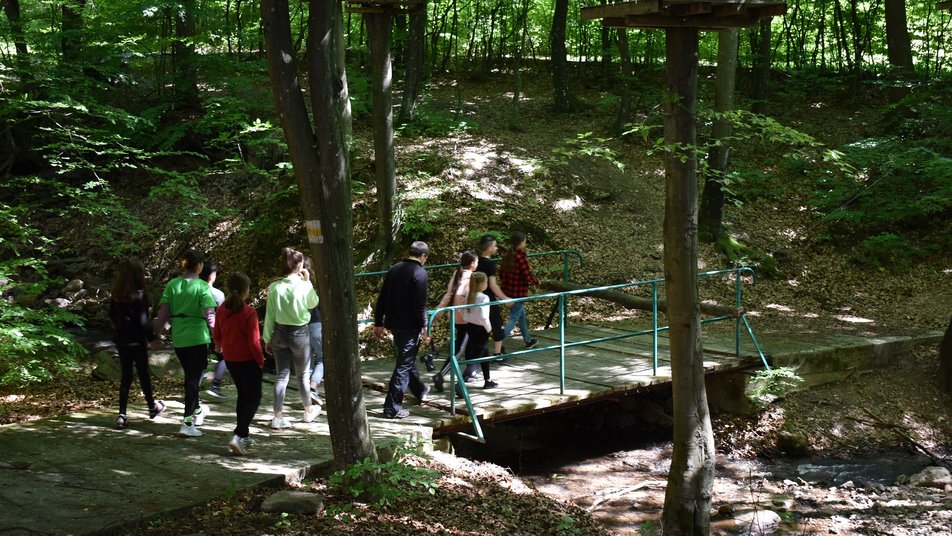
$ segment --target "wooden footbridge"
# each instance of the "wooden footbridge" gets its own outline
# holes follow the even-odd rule
[[[668,328],[658,323],[666,303],[658,297],[665,281],[657,279],[597,287],[582,287],[568,283],[571,259],[582,263],[579,253],[571,250],[539,253],[535,257],[562,256],[563,281],[549,281],[545,287],[556,292],[529,296],[525,301],[546,300],[554,305],[547,328],[531,333],[540,343],[533,349],[513,348],[522,345],[521,336],[508,339],[508,353],[500,358],[486,357],[472,362],[491,362],[493,381],[500,383],[496,389],[482,389],[482,380],[461,386],[462,396],[458,396],[453,386],[461,375],[461,355],[452,360],[453,370],[446,378],[446,391],[438,394],[433,388],[426,401],[411,409],[411,421],[432,428],[435,436],[458,432],[480,441],[484,439],[481,423],[510,420],[587,403],[592,403],[671,383],[670,352],[667,336]],[[723,372],[769,365],[757,342],[742,306],[742,282],[752,280],[753,273],[748,267],[701,273],[699,277],[729,277],[736,283],[736,303],[732,307],[702,304],[703,323],[729,322],[735,327],[728,336],[721,329],[717,337],[705,332],[703,357],[706,373]],[[617,324],[567,323],[567,305],[570,299],[581,296],[594,297],[651,312],[650,325],[639,327]],[[383,398],[393,369],[393,360],[364,361],[361,368],[366,388]],[[438,313],[473,307],[463,304],[429,311],[430,323]],[[431,374],[419,363],[422,381],[432,386]],[[447,348],[453,348],[457,335],[452,325]],[[650,298],[639,297],[631,292],[650,291]],[[452,268],[456,265],[428,266],[432,270]],[[513,299],[496,302],[504,306],[521,300]],[[407,402],[414,403],[413,395],[407,395]],[[379,272],[360,276],[380,276]],[[372,408],[377,402],[371,401],[367,404]]]
[[[662,333],[659,337],[657,371],[654,370],[653,341],[651,335],[567,347],[563,388],[561,378],[559,328],[551,328],[544,331],[534,331],[533,335],[540,343],[532,352],[513,353],[511,358],[491,364],[492,379],[500,384],[494,389],[482,389],[482,376],[477,372],[478,381],[465,384],[476,419],[484,423],[517,419],[540,413],[565,409],[582,404],[600,402],[626,394],[662,386],[671,382],[668,339]],[[433,428],[434,436],[456,433],[474,434],[474,425],[467,404],[452,392],[448,374],[444,393],[438,393],[432,388],[425,403],[413,406],[416,401],[412,395],[406,395],[405,406],[412,412],[409,421]],[[704,338],[704,366],[707,373],[723,372],[762,366],[761,356],[755,351],[746,351],[736,356],[732,337],[714,336]],[[565,337],[568,344],[596,339],[629,335],[632,331],[606,325],[581,324],[565,326]],[[371,360],[362,364],[365,386],[382,397],[385,393],[393,368],[393,360]],[[432,387],[431,373],[427,373],[420,362],[421,380]],[[522,346],[521,337],[510,343]]]

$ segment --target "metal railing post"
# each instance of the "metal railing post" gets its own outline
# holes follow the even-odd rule
[[[658,357],[658,286],[657,281],[652,281],[652,328],[653,348],[652,352],[653,374],[655,376],[657,375]]]
[[[560,351],[560,394],[564,396],[565,390],[565,369],[566,365],[565,360],[565,307],[566,295],[560,295],[558,299],[559,301],[559,329]]]

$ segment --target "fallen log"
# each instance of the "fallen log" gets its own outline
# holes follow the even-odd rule
[[[630,308],[648,311],[652,311],[652,300],[638,297],[616,290],[599,290],[577,294],[581,296],[589,296],[601,298]],[[712,316],[725,316],[736,318],[742,315],[747,311],[743,308],[700,303],[700,312],[705,315]],[[548,290],[559,292],[567,291],[582,290],[588,287],[574,284],[551,280],[540,281],[540,286]],[[658,312],[666,312],[666,301],[658,300]]]

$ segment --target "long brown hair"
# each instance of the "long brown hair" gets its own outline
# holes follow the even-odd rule
[[[515,261],[515,252],[518,246],[524,243],[527,239],[527,235],[520,231],[515,231],[510,235],[509,242],[510,248],[504,255],[499,268],[504,271],[508,271],[512,269]]]
[[[451,288],[451,295],[454,295],[458,289],[464,268],[470,265],[478,260],[478,255],[471,251],[467,251],[461,254],[460,265],[454,273]]]
[[[245,305],[243,295],[250,287],[250,278],[246,275],[240,272],[233,272],[228,278],[226,286],[228,291],[228,295],[224,304],[226,308],[234,312],[238,312],[242,311]]]
[[[112,289],[112,300],[125,303],[132,301],[134,296],[140,292],[145,290],[145,272],[143,264],[138,259],[128,258],[121,262],[115,277]]]
[[[282,275],[288,275],[295,271],[296,268],[304,262],[304,256],[301,252],[289,247],[283,248],[280,256],[279,265]]]
[[[471,277],[469,290],[466,301],[466,304],[471,304],[476,303],[476,297],[480,292],[479,287],[484,283],[488,283],[488,276],[483,272],[474,272]]]

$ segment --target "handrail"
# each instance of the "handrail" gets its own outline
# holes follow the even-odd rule
[[[532,258],[537,258],[556,255],[561,255],[563,264],[562,268],[564,273],[562,275],[563,281],[569,281],[570,267],[569,257],[573,257],[577,260],[579,268],[584,267],[584,260],[579,250],[569,249],[531,253],[526,256]],[[460,263],[456,263],[433,265],[423,265],[424,269],[428,271],[438,271],[447,268],[457,268]],[[355,274],[355,278],[379,276],[385,275],[388,271],[367,272],[363,272]],[[358,321],[358,325],[372,323],[374,318],[366,318]],[[497,261],[501,259],[497,257],[492,259]]]
[[[452,305],[428,311],[427,332],[431,331],[433,321],[436,316],[445,312],[452,314],[459,310],[490,305],[504,305],[518,302],[542,300],[556,298],[559,315],[559,344],[507,353],[504,359],[557,348],[560,350],[560,395],[565,393],[565,349],[575,347],[651,334],[653,339],[652,360],[653,364],[652,375],[657,375],[658,361],[658,333],[670,330],[669,326],[658,326],[658,287],[665,279],[651,279],[641,281],[533,295],[527,297],[493,301],[486,304]],[[624,334],[566,343],[565,336],[566,303],[569,296],[588,294],[599,291],[627,289],[647,285],[652,287],[652,328]],[[742,308],[742,279],[748,273],[755,283],[754,272],[749,266],[698,273],[699,278],[731,273],[735,273],[735,292],[737,309],[742,312],[736,317],[735,345],[736,353],[740,357],[741,322],[746,329],[766,369],[770,368]],[[451,353],[450,386],[450,411],[455,414],[456,391],[453,385],[458,382],[474,428],[476,441],[485,441],[477,416],[464,381],[457,355]],[[504,360],[499,355],[461,361],[465,365]],[[456,330],[455,323],[450,321],[450,333],[449,348],[455,348]],[[728,320],[730,315],[700,320],[702,324]],[[459,354],[463,353],[465,341]]]

